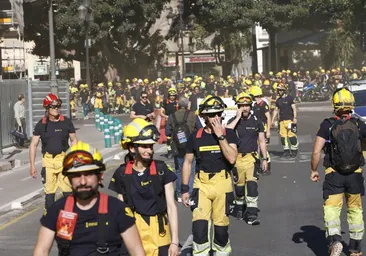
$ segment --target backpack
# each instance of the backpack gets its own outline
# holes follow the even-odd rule
[[[361,138],[359,129],[358,124],[358,120],[353,118],[349,117],[345,119],[341,119],[338,117],[328,119],[332,125],[329,129],[329,146],[330,166],[337,171],[343,174],[348,174],[353,172],[363,165],[363,157],[361,143]]]
[[[189,113],[188,109],[184,115],[182,122],[178,122],[175,114],[176,113],[172,114],[173,123],[172,132],[172,139],[174,144],[178,150],[184,150],[188,139],[191,133],[189,128],[187,124],[187,120]]]

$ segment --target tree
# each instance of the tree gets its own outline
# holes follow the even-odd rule
[[[160,31],[152,29],[154,24],[166,6],[167,0],[157,0],[153,1],[145,0],[128,1],[122,0],[92,0],[92,5],[94,21],[90,23],[89,35],[93,42],[91,48],[93,81],[97,82],[102,80],[101,74],[105,74],[110,68],[117,69],[121,77],[144,76],[151,75],[163,58],[165,50],[164,38],[160,35]],[[84,52],[85,26],[79,22],[78,13],[79,2],[72,0],[59,0],[57,10],[55,14],[55,27],[56,57],[68,60],[85,60]],[[32,53],[42,56],[49,56],[47,4],[43,3],[38,5],[24,3],[25,19],[25,39],[34,41],[36,46]]]

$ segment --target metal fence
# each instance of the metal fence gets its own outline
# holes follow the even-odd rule
[[[28,82],[24,80],[5,80],[2,82],[0,82],[0,114],[1,136],[1,144],[2,148],[13,145],[13,140],[10,132],[15,129],[14,112],[13,108],[15,103],[18,101],[18,94],[24,94],[27,101],[28,97]],[[29,127],[29,108],[26,108],[26,115],[27,127]]]
[[[18,99],[18,94],[24,94],[26,99],[25,107],[26,109],[26,115],[27,135],[31,136],[35,125],[41,118],[44,114],[43,103],[43,99],[50,91],[50,81],[42,81],[10,80],[5,80],[0,83],[0,129],[0,144],[1,148],[8,147],[13,145],[13,139],[10,133],[15,129],[14,111],[13,108]],[[59,96],[63,102],[63,106],[61,112],[64,115],[69,116],[70,107],[69,106],[69,96],[68,81],[58,81]]]

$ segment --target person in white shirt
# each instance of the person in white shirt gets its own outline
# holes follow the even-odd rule
[[[26,128],[25,109],[25,97],[23,94],[19,94],[21,95],[18,95],[18,100],[14,105],[14,110],[15,124],[15,128],[19,131],[25,134],[26,132]],[[20,147],[24,147],[24,145],[25,139],[20,138],[16,138]]]

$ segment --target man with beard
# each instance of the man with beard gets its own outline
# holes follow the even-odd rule
[[[56,95],[50,93],[45,98],[43,102],[43,106],[46,110],[45,116],[37,123],[34,129],[32,139],[30,146],[30,151],[29,155],[30,159],[30,176],[36,180],[37,172],[35,165],[36,153],[39,142],[41,141],[42,145],[42,168],[41,172],[42,182],[44,184],[45,200],[45,211],[55,202],[55,194],[58,187],[65,196],[71,192],[71,187],[68,181],[62,174],[62,164],[65,154],[69,147],[69,138],[72,146],[77,143],[77,139],[74,126],[70,119],[60,114],[60,110],[62,102]]]
[[[68,151],[63,162],[63,173],[69,180],[71,184],[73,193],[66,198],[60,199],[51,206],[41,219],[41,226],[38,237],[37,243],[34,250],[34,256],[40,256],[49,255],[51,249],[55,239],[58,246],[59,255],[63,255],[78,256],[83,255],[94,256],[107,254],[110,255],[137,255],[141,256],[145,255],[142,246],[132,213],[126,204],[113,197],[97,191],[99,186],[103,187],[102,183],[105,166],[100,152],[88,144],[79,141],[76,145],[72,146]],[[127,246],[128,253],[122,245]]]
[[[239,138],[238,156],[236,160],[235,168],[233,172],[234,176],[236,200],[235,201],[235,214],[238,219],[243,219],[250,225],[259,225],[260,223],[258,216],[258,186],[257,182],[258,178],[258,171],[260,168],[260,162],[258,158],[258,145],[263,156],[267,156],[267,150],[264,132],[264,127],[263,122],[254,115],[251,114],[252,106],[253,102],[249,94],[242,93],[236,97],[236,103],[238,108],[236,117],[233,117],[228,123],[227,128],[234,129]],[[264,172],[267,172],[268,164],[268,158],[263,157],[262,168]],[[244,215],[244,200],[245,200],[247,208]]]
[[[118,197],[132,209],[141,238],[146,255],[151,256],[179,256],[178,222],[177,209],[174,199],[174,182],[177,178],[171,168],[162,161],[153,160],[153,147],[159,138],[159,133],[155,126],[140,118],[136,118],[123,129],[123,138],[121,142],[123,149],[128,149],[131,160],[121,166],[115,171],[108,188],[118,193]]]
[[[204,118],[206,126],[197,130],[191,134],[187,142],[186,149],[186,153],[183,165],[181,190],[182,196],[182,201],[186,207],[190,206],[193,213],[192,225],[193,241],[193,255],[209,255],[211,248],[211,223],[213,223],[213,238],[212,249],[216,255],[227,256],[232,255],[228,230],[230,209],[234,199],[230,171],[234,166],[238,153],[237,149],[238,139],[235,133],[232,129],[225,129],[222,125],[222,115],[226,106],[221,98],[214,96],[208,96],[199,106],[199,114]],[[189,182],[194,158],[196,158],[196,171],[192,194],[189,196]]]

